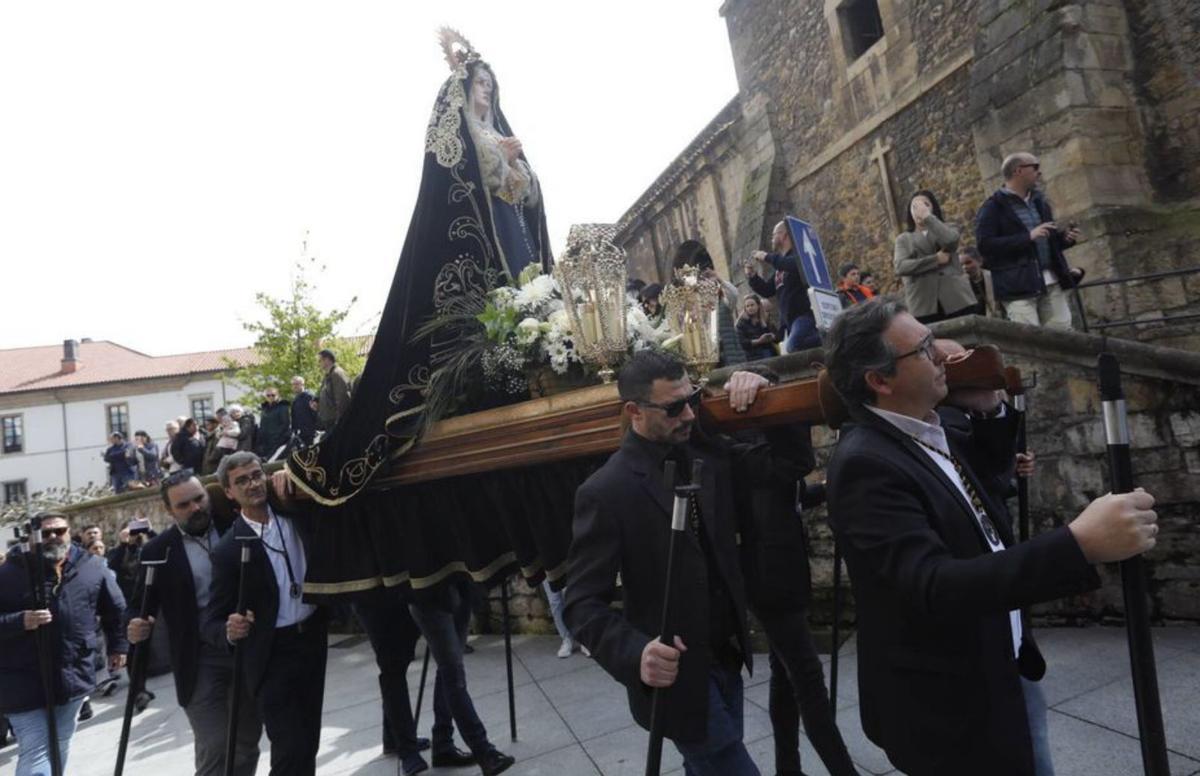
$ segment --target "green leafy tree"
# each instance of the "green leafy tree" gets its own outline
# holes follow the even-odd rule
[[[229,364],[236,372],[233,379],[250,391],[240,399],[247,406],[254,407],[261,401],[264,390],[274,386],[284,398],[290,396],[290,380],[297,375],[303,377],[309,390],[316,391],[324,376],[318,364],[318,352],[326,347],[336,355],[338,364],[353,378],[361,372],[365,359],[360,352],[366,340],[360,336],[340,336],[339,330],[356,301],[356,297],[342,308],[328,312],[321,311],[312,300],[313,285],[308,278],[308,271],[323,272],[325,268],[312,258],[297,261],[289,296],[275,297],[263,292],[256,293],[256,300],[264,314],[259,320],[243,322],[243,327],[254,335],[255,363],[243,365]]]

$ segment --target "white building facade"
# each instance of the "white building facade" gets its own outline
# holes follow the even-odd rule
[[[0,487],[0,504],[10,503],[50,488],[76,488],[108,482],[107,466],[102,457],[112,431],[121,431],[130,442],[136,431],[145,431],[161,447],[166,438],[165,424],[181,416],[203,419],[243,396],[246,389],[231,381],[229,362],[244,363],[253,355],[248,349],[159,357],[150,357],[108,342],[66,342],[62,348],[34,348],[0,351]],[[57,354],[62,353],[56,369],[46,372]]]

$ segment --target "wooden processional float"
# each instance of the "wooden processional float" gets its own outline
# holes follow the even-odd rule
[[[622,434],[621,403],[614,383],[581,388],[553,396],[443,420],[433,425],[416,447],[375,480],[376,488],[432,481],[462,475],[530,466],[613,452],[619,447]],[[846,409],[824,370],[816,378],[794,381],[763,389],[747,412],[738,413],[730,407],[725,392],[718,390],[702,402],[700,413],[701,425],[710,432],[723,432],[801,422],[839,427],[847,418]],[[984,344],[946,362],[947,384],[952,389],[1007,389],[1012,393],[1020,393],[1020,372],[1013,367],[1005,367],[998,348]]]

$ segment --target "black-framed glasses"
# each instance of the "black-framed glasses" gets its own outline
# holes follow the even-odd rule
[[[930,333],[920,341],[915,349],[897,356],[895,360],[898,362],[903,359],[914,355],[923,354],[930,362],[935,362],[938,351],[935,342],[934,334]]]
[[[639,406],[647,407],[657,409],[663,411],[668,418],[675,418],[682,414],[684,408],[689,406],[694,409],[698,407],[702,399],[702,388],[698,386],[694,386],[692,391],[688,396],[666,404],[659,404],[647,401],[636,401]]]
[[[265,479],[266,473],[260,468],[246,474],[241,475],[232,481],[232,484],[239,487],[244,487],[252,483],[256,483]]]
[[[1040,171],[1040,163],[1027,163],[1018,165],[1018,169],[1030,167],[1036,171]]]

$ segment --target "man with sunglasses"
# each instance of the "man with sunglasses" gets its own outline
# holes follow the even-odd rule
[[[19,744],[16,774],[46,774],[50,772],[46,707],[47,694],[42,683],[35,632],[44,627],[51,633],[53,684],[50,694],[54,707],[61,762],[68,773],[67,754],[83,699],[96,689],[96,658],[100,647],[95,640],[96,621],[99,616],[108,648],[108,670],[116,671],[125,665],[127,645],[120,627],[125,601],[103,561],[70,542],[67,517],[56,513],[41,514],[41,544],[44,578],[35,582],[44,587],[47,609],[33,609],[32,560],[24,549],[15,549],[0,567],[0,715],[7,715]]]
[[[327,613],[302,599],[308,551],[312,544],[311,522],[303,512],[284,513],[270,496],[271,487],[257,454],[240,450],[223,458],[216,474],[226,497],[237,505],[239,515],[213,550],[213,575],[210,599],[204,615],[204,638],[212,643],[239,644],[245,655],[243,679],[270,741],[271,776],[312,776],[315,772],[320,735],[327,652]],[[249,541],[250,559],[245,570],[245,615],[237,611],[241,548]]]
[[[1023,152],[1009,155],[1003,162],[1001,170],[1005,183],[980,207],[976,224],[976,243],[986,269],[990,271],[996,300],[1003,303],[1010,320],[1061,329],[1072,329],[1070,306],[1065,292],[1076,285],[1083,272],[1070,269],[1063,252],[1077,243],[1082,236],[1073,222],[1063,226],[1055,222],[1051,206],[1038,187],[1041,179],[1040,162],[1031,154]]]
[[[969,774],[976,776],[1034,776],[1036,770],[1022,679],[1040,680],[1046,664],[1019,616],[1022,607],[1091,590],[1100,584],[1092,564],[1123,560],[1154,547],[1157,528],[1152,497],[1143,491],[1097,498],[1071,523],[1016,545],[1004,511],[988,490],[996,469],[1012,467],[1015,418],[992,392],[959,393],[955,399],[971,418],[970,431],[943,425],[935,409],[947,398],[945,358],[928,329],[895,300],[873,301],[844,310],[830,331],[827,355],[830,375],[850,414],[827,469],[829,517],[850,573],[858,620],[858,678],[861,722],[868,738],[884,749],[893,765],[910,776]]]
[[[732,776],[758,773],[742,742],[742,667],[752,666],[746,619],[747,600],[737,552],[736,511],[748,503],[741,495],[742,472],[760,472],[770,469],[762,448],[743,450],[706,437],[695,428],[701,392],[688,378],[682,362],[663,352],[641,351],[619,372],[618,387],[629,428],[618,451],[577,490],[564,618],[571,633],[615,679],[625,685],[634,719],[648,729],[653,688],[671,688],[661,696],[666,733],[683,755],[689,774]],[[673,644],[659,642],[673,499],[671,483],[664,480],[664,463],[673,460],[677,482],[688,482],[696,459],[703,460],[701,488],[692,503],[687,529],[677,537],[674,557],[677,585],[671,601]],[[769,379],[751,371],[737,371],[726,385],[732,407],[743,412]],[[610,608],[620,575],[623,610]]]
[[[218,776],[225,772],[225,752],[233,663],[226,640],[206,639],[200,623],[211,596],[213,573],[212,557],[221,537],[230,530],[232,518],[212,514],[208,492],[190,468],[171,473],[160,485],[161,497],[175,524],[146,544],[141,553],[142,561],[160,561],[147,610],[152,614],[145,619],[138,618],[146,591],[141,574],[129,605],[128,641],[133,644],[146,642],[157,619],[161,618],[167,626],[169,662],[175,679],[177,703],[183,708],[193,732],[196,776]],[[262,725],[247,694],[241,706],[233,773],[242,776],[253,774],[257,766]]]

